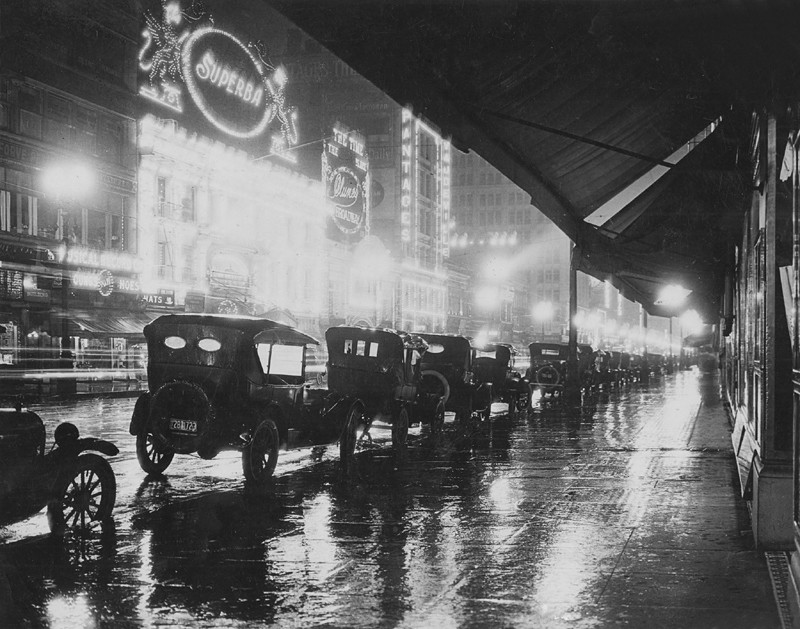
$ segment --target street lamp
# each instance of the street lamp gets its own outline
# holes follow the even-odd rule
[[[536,304],[533,309],[532,313],[535,320],[540,321],[541,325],[541,339],[544,340],[545,332],[545,323],[553,318],[553,304],[549,301],[544,301]]]
[[[68,213],[63,205],[74,203],[88,197],[94,189],[95,185],[93,171],[86,164],[77,163],[55,164],[42,171],[42,188],[47,195],[53,198],[58,205],[59,236],[61,241],[57,254],[61,277],[61,336],[60,369],[72,369],[72,354],[70,345],[68,311],[69,307],[70,278],[68,272],[68,263],[69,241],[67,233],[67,223]],[[62,376],[57,380],[59,393],[63,395],[73,393],[75,382]]]

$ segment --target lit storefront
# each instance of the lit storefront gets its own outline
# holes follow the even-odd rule
[[[286,75],[264,58],[262,47],[234,34],[254,25],[224,24],[207,13],[194,13],[175,2],[149,11],[140,56],[140,96],[149,113],[140,121],[139,209],[142,258],[146,261],[141,280],[147,308],[154,315],[168,310],[259,315],[276,317],[316,335],[320,332],[326,252],[324,195],[322,185],[272,160],[297,141],[296,110],[285,103]],[[169,47],[161,35],[167,31],[174,36]]]

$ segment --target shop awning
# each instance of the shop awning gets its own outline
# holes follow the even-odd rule
[[[532,196],[531,202],[577,244],[579,269],[614,285],[653,314],[667,314],[656,300],[664,284],[680,284],[693,291],[688,302],[710,320],[716,319],[725,272],[732,265],[728,243],[738,239],[739,218],[750,197],[748,142],[752,109],[768,102],[777,110],[798,98],[796,25],[800,19],[800,3],[687,0],[680,2],[609,0],[467,2],[403,0],[363,1],[267,0],[290,20],[396,101],[436,124],[458,149],[475,151]]]
[[[153,313],[118,311],[107,311],[99,310],[95,313],[85,313],[70,316],[71,326],[71,334],[78,336],[103,337],[143,337],[143,328],[155,318]]]

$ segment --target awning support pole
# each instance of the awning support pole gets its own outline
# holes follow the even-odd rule
[[[577,246],[573,244],[570,261],[569,292],[568,350],[567,375],[564,393],[567,401],[580,402],[581,396],[580,376],[577,349],[577,329],[575,321],[577,313],[577,266],[580,253]]]

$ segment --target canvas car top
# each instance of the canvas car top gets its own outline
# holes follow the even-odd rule
[[[254,342],[261,343],[308,344],[318,345],[318,341],[312,337],[292,327],[269,319],[239,315],[229,315],[198,313],[188,313],[186,314],[169,314],[160,316],[145,327],[144,334],[149,341],[157,335],[156,331],[166,326],[205,326],[238,330],[253,338]]]

